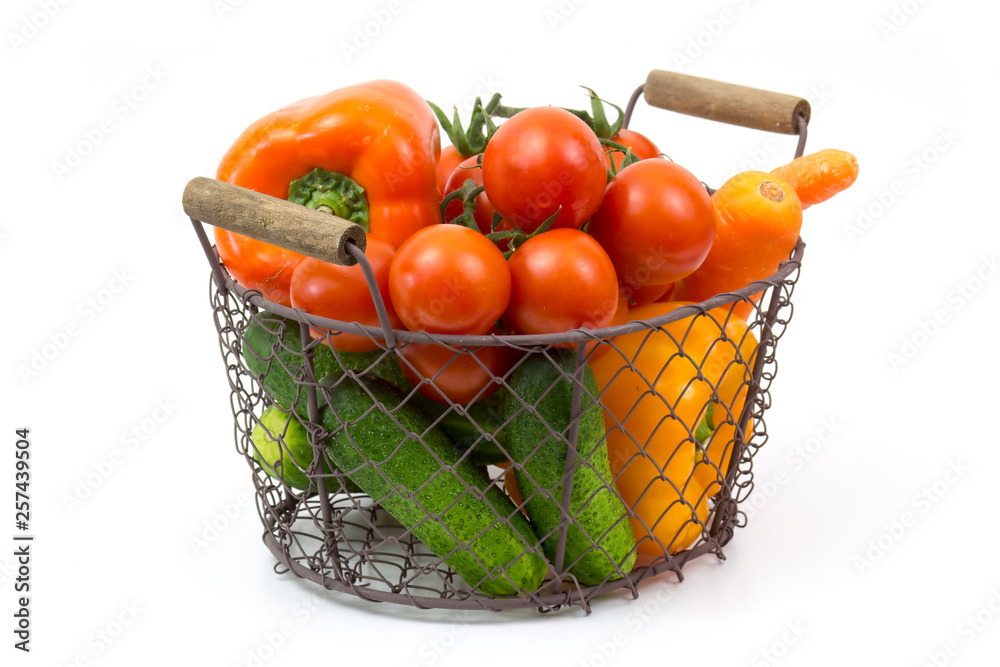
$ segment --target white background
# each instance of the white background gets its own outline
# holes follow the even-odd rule
[[[368,0],[350,3],[205,0],[164,3],[7,0],[0,16],[3,138],[0,261],[5,276],[0,417],[0,567],[0,633],[4,664],[254,664],[254,652],[268,664],[460,665],[694,663],[715,665],[986,664],[1000,652],[1000,573],[996,565],[998,316],[996,165],[997,4],[982,2],[723,0],[703,3],[546,1],[491,3]],[[363,603],[275,573],[250,496],[251,476],[234,449],[227,385],[208,306],[208,268],[179,202],[188,178],[212,174],[228,144],[254,119],[294,100],[372,78],[400,79],[446,108],[498,88],[510,104],[584,105],[581,83],[622,104],[652,68],[672,69],[808,97],[814,103],[808,150],[834,146],[856,153],[862,173],[854,189],[806,212],[803,234],[808,246],[767,420],[771,439],[755,463],[758,485],[750,522],[727,548],[727,562],[703,557],[685,569],[686,581],[652,581],[637,601],[621,595],[596,601],[590,617],[580,611],[455,615]],[[745,167],[777,167],[792,155],[795,139],[677,116],[640,105],[632,122],[676,160],[715,185]],[[31,427],[33,475],[32,655],[13,650],[13,430]],[[159,400],[171,413],[133,448],[124,434],[151,421]],[[56,340],[64,344],[36,375],[23,376],[33,357]],[[95,144],[68,173],[54,166],[87,142]],[[366,45],[356,31],[397,9]]]

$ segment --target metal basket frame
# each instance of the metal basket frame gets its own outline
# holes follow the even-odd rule
[[[770,387],[776,373],[775,348],[792,314],[791,298],[805,247],[800,238],[790,257],[772,276],[730,293],[719,294],[703,302],[681,307],[658,318],[594,330],[582,329],[557,334],[468,336],[440,335],[391,329],[372,271],[362,251],[348,243],[348,252],[362,265],[380,315],[381,328],[319,317],[266,300],[259,291],[242,288],[227,272],[199,220],[191,219],[194,229],[211,267],[210,300],[231,390],[237,450],[244,455],[253,472],[258,512],[265,527],[263,540],[278,562],[275,570],[292,573],[327,588],[369,600],[428,608],[497,610],[530,607],[549,612],[567,606],[580,606],[589,612],[592,598],[626,587],[637,598],[639,582],[671,570],[683,580],[682,567],[692,559],[711,553],[724,560],[723,547],[732,539],[735,528],[745,524],[746,516],[738,508],[753,489],[752,457],[767,438],[763,415],[770,403]],[[529,354],[552,354],[560,346],[575,345],[575,372],[566,378],[574,382],[572,424],[565,436],[567,450],[557,556],[542,587],[515,597],[492,597],[469,589],[448,567],[407,532],[394,536],[385,512],[362,495],[348,493],[344,473],[322,474],[322,460],[326,437],[318,423],[325,388],[319,384],[312,364],[316,341],[309,328],[368,336],[387,355],[399,356],[399,345],[428,342],[460,349],[508,345]],[[586,587],[565,572],[563,560],[569,516],[569,495],[578,460],[576,424],[582,406],[584,366],[596,348],[586,343],[614,346],[613,337],[644,331],[663,331],[668,324],[710,316],[722,332],[730,315],[715,319],[741,302],[754,302],[754,296],[762,296],[749,324],[758,339],[742,412],[728,417],[737,421],[731,458],[723,480],[697,543],[683,551],[654,558],[622,577]],[[259,419],[259,409],[274,402],[242,361],[242,333],[250,319],[263,311],[298,322],[305,374],[302,384],[308,404],[307,431],[316,456],[306,473],[315,484],[315,493],[298,492],[268,475],[254,458],[249,433]],[[807,123],[800,116],[797,156],[803,154]],[[625,124],[641,91],[641,86],[628,105]],[[506,386],[509,374],[496,381]],[[675,341],[683,351],[683,339]]]

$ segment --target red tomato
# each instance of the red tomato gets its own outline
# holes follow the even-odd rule
[[[290,284],[291,305],[317,316],[378,327],[380,324],[372,296],[360,265],[347,267],[336,265],[306,256],[295,270]],[[392,307],[388,285],[389,270],[395,252],[388,243],[369,234],[365,254],[373,269],[382,299],[385,305],[393,328],[401,328],[401,323]],[[337,350],[347,352],[364,352],[377,349],[378,345],[368,336],[356,334],[340,333],[329,336],[328,345]],[[318,339],[326,332],[311,328],[312,335]]]
[[[513,366],[520,354],[517,350],[504,346],[486,346],[478,348],[464,348],[460,351],[441,345],[429,343],[412,343],[400,348],[400,365],[408,380],[427,398],[442,403],[469,404],[483,399],[494,393],[501,385],[494,380],[498,377],[503,377]],[[433,383],[421,382],[426,379]]]
[[[601,244],[613,261],[619,277],[631,285],[644,286],[671,283],[695,271],[706,257],[715,238],[716,216],[711,199],[702,183],[686,169],[668,160],[644,160],[627,167],[608,184],[603,203],[590,221],[588,232]]]
[[[669,283],[660,285],[633,285],[625,281],[619,280],[619,286],[625,296],[633,307],[645,305],[658,301],[672,288],[673,283]]]
[[[612,321],[619,301],[619,292],[613,264],[599,244],[586,233],[573,229],[556,229],[528,239],[512,254],[508,262],[512,284],[510,302],[503,319],[508,329],[520,334],[539,334],[563,332],[578,328],[603,328]]]
[[[641,160],[653,158],[662,158],[660,149],[644,135],[638,132],[627,129],[621,129],[611,140],[630,149],[633,154]],[[610,169],[613,159],[616,171],[620,169],[624,154],[605,146],[605,153],[606,164]]]
[[[289,288],[293,271],[304,256],[298,253],[219,228],[214,228],[214,234],[217,250],[226,268],[236,282],[246,288],[259,290],[265,298],[285,306],[291,306]]]
[[[439,160],[436,166],[436,178],[439,193],[444,193],[447,182],[451,175],[457,167],[464,159],[454,146],[449,146],[442,148]]]
[[[483,160],[483,178],[490,200],[502,216],[524,232],[531,233],[562,207],[553,227],[579,228],[600,205],[607,179],[603,148],[594,132],[581,120],[567,111],[554,107],[534,107],[518,113],[501,125],[485,149]]]
[[[403,323],[412,331],[422,330],[433,333],[481,335],[487,333],[502,315],[507,306],[511,288],[510,272],[502,252],[482,234],[464,226],[440,224],[419,230],[399,247],[389,272],[389,286],[392,302]]]

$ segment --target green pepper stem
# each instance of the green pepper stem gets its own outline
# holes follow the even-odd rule
[[[364,189],[357,182],[345,175],[316,168],[304,176],[290,183],[288,201],[332,214],[361,226],[367,233],[370,229],[368,204]]]
[[[708,404],[703,418],[696,429],[695,438],[699,446],[703,451],[706,447],[716,427],[713,420],[715,401]]]

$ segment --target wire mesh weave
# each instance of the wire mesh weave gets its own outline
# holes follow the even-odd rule
[[[280,564],[276,568],[358,597],[421,607],[480,609],[589,607],[593,597],[625,587],[638,597],[638,582],[669,570],[678,574],[690,559],[710,553],[723,558],[723,549],[746,518],[739,508],[753,490],[753,458],[767,439],[764,416],[776,370],[775,348],[792,314],[791,298],[804,248],[801,239],[789,259],[769,280],[651,319],[600,330],[541,336],[435,336],[420,332],[394,331],[395,346],[387,346],[381,329],[319,318],[275,304],[233,282],[212,252],[199,222],[194,226],[213,263],[211,302],[230,385],[237,449],[251,468],[265,542]],[[452,364],[483,374],[479,417],[470,418],[469,405],[451,402],[436,389]],[[399,371],[415,371],[405,352],[419,343],[442,346],[451,358],[438,372],[411,385]],[[362,357],[336,351],[336,339],[344,333],[367,336],[378,349]],[[476,355],[500,346],[515,360],[510,370],[494,375]],[[530,365],[551,381],[526,400],[515,376]],[[269,431],[271,449],[261,450],[262,413],[269,408],[297,418]],[[560,392],[570,398],[565,423],[551,424],[546,405]],[[527,449],[514,447],[510,433],[526,424],[542,433]],[[301,422],[311,448],[305,457],[292,446],[289,424]],[[554,521],[535,521],[528,531],[522,514],[545,505]],[[616,391],[627,386],[636,402],[631,408],[611,407]],[[594,528],[594,515],[616,503],[625,509]],[[454,421],[466,428],[460,439],[440,435]],[[248,327],[267,334],[264,346],[248,343]],[[553,457],[566,463],[554,478],[543,479]],[[752,305],[745,329],[733,311]],[[600,386],[586,380],[592,368],[602,370]],[[360,490],[354,480],[380,492],[377,500]],[[699,429],[708,416],[714,428],[708,439]],[[623,530],[636,538],[621,548]],[[284,381],[279,397],[273,389],[276,377]],[[611,564],[602,575],[590,563]],[[528,576],[531,563],[545,570]],[[628,483],[634,498],[619,492]],[[595,438],[594,421],[604,426]]]

